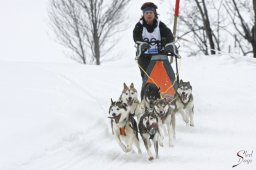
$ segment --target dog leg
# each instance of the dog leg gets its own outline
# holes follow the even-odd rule
[[[153,140],[154,144],[155,153],[156,155],[156,159],[159,159],[158,148],[158,136],[159,135],[155,136]]]
[[[191,110],[189,115],[190,117],[190,126],[192,126],[193,128],[194,124],[194,105]]]
[[[126,146],[121,142],[120,135],[115,135],[116,140],[117,142],[124,152],[128,152]]]
[[[173,136],[173,132],[171,126],[171,124],[167,123],[167,126],[169,138],[169,147],[173,147],[174,146],[173,143],[173,138],[172,138]]]
[[[134,136],[134,141],[136,148],[137,146],[138,154],[142,154],[142,152],[140,146],[139,140],[135,137]]]
[[[163,125],[160,125],[159,128],[159,134],[160,132],[159,139],[159,144],[162,148],[163,146],[164,134],[163,129]]]
[[[133,149],[132,148],[134,142],[134,138],[136,138],[135,135],[134,137],[128,138],[127,143],[126,149],[127,147],[126,151],[127,149],[127,152],[129,152]]]
[[[111,118],[111,123],[112,135],[114,135],[113,124],[113,120]]]
[[[171,124],[173,132],[173,138],[176,139],[176,117],[174,113],[171,117]]]
[[[143,141],[146,149],[149,156],[149,160],[153,160],[154,159],[152,154],[150,150],[150,145],[149,147],[150,140],[149,139],[145,139],[144,137]]]
[[[189,122],[186,111],[182,109],[179,110],[181,114],[184,121],[185,121],[186,125],[189,125]]]

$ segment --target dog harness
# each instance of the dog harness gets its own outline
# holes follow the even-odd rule
[[[120,135],[125,136],[126,136],[125,127],[121,128],[119,128],[120,132]]]

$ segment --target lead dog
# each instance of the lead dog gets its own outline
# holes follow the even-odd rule
[[[138,153],[142,153],[141,152],[138,135],[137,125],[136,121],[130,113],[129,109],[126,104],[121,101],[114,102],[111,98],[111,105],[109,109],[109,117],[112,121],[112,130],[114,134],[115,138],[117,142],[124,152],[130,152],[134,144],[138,148]]]
[[[165,127],[164,128],[165,124],[167,127],[169,139],[169,146],[172,147],[173,145],[173,138],[175,138],[175,125],[176,127],[175,120],[175,114],[174,110],[175,106],[170,103],[174,100],[165,98],[163,99],[157,99],[154,103],[154,109],[153,111],[156,116],[157,116],[158,120],[158,123],[160,135],[159,143],[160,141],[160,146],[162,146],[164,136],[164,132],[163,131]]]
[[[129,87],[128,87],[125,82],[123,85],[123,89],[119,99],[120,100],[124,103],[130,108],[130,112],[136,116],[137,117],[137,121],[139,121],[140,118],[145,111],[145,107],[144,106],[138,99],[138,95],[137,90],[132,82]]]
[[[142,116],[139,123],[139,131],[143,140],[143,141],[149,157],[148,159],[151,160],[155,159],[154,158],[151,152],[151,140],[153,141],[156,157],[157,160],[159,158],[158,149],[159,144],[158,143],[159,134],[158,123],[158,119],[154,113],[152,112],[148,112],[146,109],[146,111]]]
[[[176,108],[175,112],[180,112],[182,116],[183,119],[187,125],[194,126],[194,101],[192,93],[192,87],[189,81],[187,82],[183,82],[183,80],[181,80],[178,86],[176,95],[175,96],[176,100],[175,102]]]

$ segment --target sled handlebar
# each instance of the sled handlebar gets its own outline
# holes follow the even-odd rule
[[[142,54],[146,56],[152,56],[162,54],[164,54],[168,56],[173,56],[180,59],[181,58],[179,54],[178,53],[178,49],[174,42],[166,44],[165,46],[162,46],[160,41],[156,40],[154,41],[148,42],[144,42],[138,41],[136,42],[137,46],[136,57],[135,59],[137,60]],[[150,47],[150,45],[157,45],[157,52],[153,53],[145,54],[145,50],[146,52]]]

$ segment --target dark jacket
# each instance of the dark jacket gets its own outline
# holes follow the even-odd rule
[[[135,26],[135,27],[133,31],[133,36],[134,42],[139,41],[143,41],[142,35],[143,29],[143,27],[146,27],[148,31],[149,32],[153,32],[154,30],[157,26],[157,21],[155,20],[153,24],[154,25],[148,25],[144,20],[142,25],[139,21]],[[166,44],[174,41],[174,39],[173,35],[171,31],[164,23],[160,21],[159,26],[161,38],[161,44],[164,46]]]

